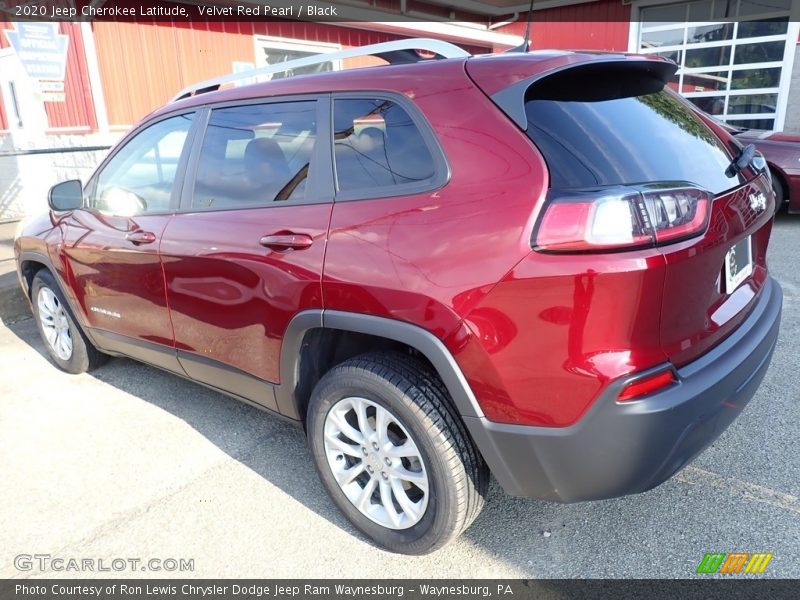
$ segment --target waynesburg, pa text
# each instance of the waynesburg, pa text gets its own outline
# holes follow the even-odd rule
[[[15,596],[68,596],[72,598],[88,597],[127,596],[161,596],[202,598],[239,597],[247,598],[260,597],[272,597],[279,598],[316,596],[327,597],[361,597],[365,596],[402,597],[407,594],[435,597],[467,596],[472,597],[513,596],[514,592],[509,584],[483,585],[459,584],[454,585],[440,584],[375,584],[357,585],[339,584],[327,585],[297,584],[293,585],[225,584],[200,585],[187,583],[181,584],[133,584],[123,583],[103,585],[88,585],[59,583],[48,585],[15,584]]]

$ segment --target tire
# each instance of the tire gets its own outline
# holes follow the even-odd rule
[[[31,298],[34,317],[41,337],[50,358],[61,370],[74,374],[90,371],[107,361],[108,356],[98,351],[86,337],[78,325],[72,312],[53,276],[49,271],[42,269],[34,277],[31,288]]]
[[[776,215],[780,212],[784,205],[786,200],[784,188],[782,182],[777,174],[772,170],[771,175],[772,188],[775,194],[776,200],[776,204],[775,213]]]
[[[419,555],[437,550],[462,533],[476,518],[483,506],[488,488],[489,472],[460,419],[450,405],[450,399],[444,385],[422,360],[398,353],[387,352],[362,355],[339,364],[322,377],[313,391],[308,410],[307,432],[316,469],[326,489],[340,510],[356,528],[383,548],[402,554]],[[349,479],[350,469],[358,469],[362,469],[355,480],[342,487],[334,473],[335,466],[340,479]],[[362,491],[371,485],[375,488],[365,503],[365,510],[356,507],[355,502],[368,496]],[[362,406],[368,427],[362,427],[356,416]],[[361,447],[350,443],[366,430]],[[330,438],[344,428],[351,436],[340,434],[337,438],[343,445]],[[381,443],[378,450],[370,442],[370,433]],[[387,510],[384,491],[392,489],[387,495],[393,511]],[[378,427],[379,410],[382,416],[384,427]]]

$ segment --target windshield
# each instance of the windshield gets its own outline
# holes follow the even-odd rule
[[[732,158],[724,145],[712,132],[673,92],[663,89],[652,93],[605,99],[592,92],[592,98],[584,97],[584,92],[576,91],[550,99],[528,98],[526,102],[528,125],[527,134],[543,154],[550,170],[552,188],[563,189],[673,181],[689,182],[716,195],[744,182],[740,175],[727,176],[725,172]]]

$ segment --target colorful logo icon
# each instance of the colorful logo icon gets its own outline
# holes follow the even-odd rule
[[[773,557],[773,553],[757,553],[737,552],[735,553],[706,553],[696,570],[697,574],[711,574],[715,573],[730,574],[762,574]]]

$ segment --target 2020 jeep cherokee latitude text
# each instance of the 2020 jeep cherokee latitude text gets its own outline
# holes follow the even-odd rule
[[[483,506],[490,472],[508,493],[570,503],[646,491],[666,480],[711,443],[749,402],[768,367],[779,328],[782,295],[765,262],[775,200],[766,174],[739,159],[743,148],[724,131],[691,110],[666,85],[676,66],[653,56],[534,52],[425,61],[297,77],[192,95],[167,105],[144,120],[114,148],[87,183],[65,182],[50,190],[50,214],[27,222],[15,243],[19,277],[53,362],[72,374],[94,369],[110,354],[134,357],[281,415],[304,426],[320,478],[333,499],[355,527],[384,547],[403,553],[425,553],[440,547],[468,527]]]

